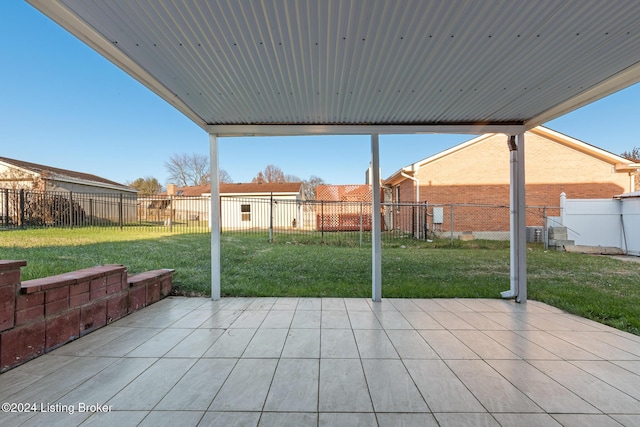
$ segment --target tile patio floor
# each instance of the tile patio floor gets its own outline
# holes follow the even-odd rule
[[[173,298],[164,300],[0,376],[0,402],[44,404],[49,413],[0,413],[1,426],[119,426],[318,426],[583,426],[640,426],[640,338],[561,311],[533,300],[522,306],[511,301],[479,299],[386,299],[380,304],[367,299],[232,298],[215,302],[205,298]],[[111,412],[80,412],[80,404],[110,406]]]

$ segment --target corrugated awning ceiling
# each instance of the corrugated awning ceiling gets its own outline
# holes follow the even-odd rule
[[[145,1],[29,0],[32,4],[169,101],[202,127],[273,125],[338,126],[362,125],[381,128],[462,125],[511,125],[531,127],[640,81],[640,1],[619,1],[454,1],[426,0],[298,1],[177,0]]]

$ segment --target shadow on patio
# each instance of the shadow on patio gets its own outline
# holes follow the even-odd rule
[[[452,426],[457,425],[516,426],[599,426],[640,425],[640,338],[533,301],[521,305],[505,300],[475,299],[386,299],[377,304],[367,299],[315,298],[232,298],[213,301],[203,298],[170,297],[23,365],[0,375],[0,401],[12,403],[17,412],[0,412],[1,426],[105,425],[300,426],[415,426]]]

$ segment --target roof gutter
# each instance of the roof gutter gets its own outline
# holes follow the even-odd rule
[[[405,173],[406,172],[401,171],[400,175],[415,182],[416,188],[416,194],[415,203],[419,203],[419,180],[416,178]]]

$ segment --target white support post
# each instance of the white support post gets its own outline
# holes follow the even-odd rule
[[[379,134],[371,134],[371,146],[372,160],[371,164],[372,206],[372,300],[375,302],[381,302],[381,285],[382,281],[381,274],[381,218],[380,181],[379,144]]]
[[[525,160],[524,133],[516,136],[510,136],[508,144],[510,151],[510,290],[501,293],[503,298],[515,298],[516,302],[525,303],[527,299],[526,251],[526,214],[525,191]]]
[[[211,296],[212,300],[219,300],[221,296],[221,282],[220,277],[221,273],[220,252],[220,201],[219,178],[218,141],[217,135],[209,134],[210,144],[210,158],[211,204],[210,208],[211,242]]]

